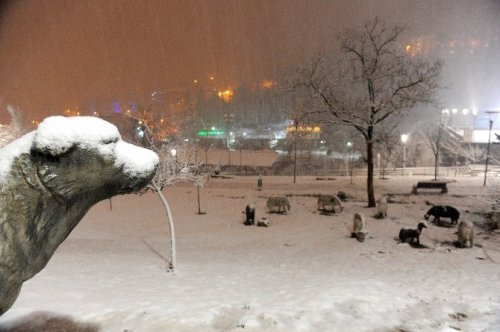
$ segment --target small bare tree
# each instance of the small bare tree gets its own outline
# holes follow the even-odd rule
[[[340,50],[340,57],[330,56],[324,53],[319,55],[309,64],[301,68],[288,78],[287,83],[292,90],[306,91],[310,92],[312,102],[307,114],[320,114],[323,123],[338,123],[355,128],[364,140],[366,149],[368,207],[376,207],[373,179],[374,166],[373,159],[374,146],[386,129],[383,125],[391,120],[393,125],[397,125],[403,116],[419,105],[435,103],[434,96],[439,87],[439,81],[442,65],[440,60],[432,62],[406,54],[400,47],[400,38],[405,29],[398,25],[388,28],[380,19],[376,18],[360,26],[346,31],[339,36]]]
[[[158,195],[165,209],[167,216],[170,232],[171,255],[167,267],[168,271],[175,273],[176,263],[176,245],[175,228],[173,216],[170,206],[163,192],[165,188],[179,182],[191,182],[198,187],[203,187],[206,177],[198,173],[199,164],[195,162],[196,158],[196,150],[189,147],[187,149],[177,143],[175,126],[164,119],[161,114],[153,111],[149,108],[128,116],[136,120],[141,129],[144,145],[154,151],[159,155],[160,161],[157,172],[150,184],[146,187],[146,191],[151,190]]]
[[[439,172],[440,151],[441,147],[443,134],[442,125],[441,123],[435,124],[437,123],[428,123],[422,130],[419,135],[422,140],[431,150],[434,157],[434,180],[438,180],[437,179]]]

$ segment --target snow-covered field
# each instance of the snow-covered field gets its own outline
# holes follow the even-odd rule
[[[115,197],[112,202],[104,201],[94,207],[57,251],[45,269],[25,284],[16,303],[0,320],[0,331],[331,331],[500,331],[500,232],[488,233],[484,227],[486,222],[477,212],[488,209],[481,178],[452,178],[447,195],[433,194],[408,195],[412,187],[420,178],[398,177],[376,181],[377,197],[384,193],[392,194],[388,219],[374,219],[375,208],[366,208],[365,178],[355,178],[351,185],[348,178],[318,181],[314,178],[300,177],[294,186],[290,177],[264,177],[264,191],[257,191],[257,177],[238,177],[231,179],[211,179],[201,193],[203,215],[197,215],[196,190],[191,184],[182,184],[165,190],[173,211],[177,231],[178,265],[176,276],[166,272],[165,261],[169,251],[168,225],[162,204],[153,193]],[[473,220],[477,226],[475,244],[473,249],[458,249],[454,247],[456,227],[439,227],[431,223],[420,237],[421,249],[396,241],[400,227],[415,227],[429,207],[425,201],[456,206],[462,212],[460,220]],[[340,214],[324,215],[317,213],[315,193],[335,193],[341,189],[354,197]],[[293,210],[287,215],[266,214],[265,199],[272,194],[288,194]],[[368,238],[362,244],[349,236],[354,212],[364,213],[367,218]],[[271,224],[269,228],[242,225],[242,212],[247,202],[255,202],[257,218],[267,217]]]

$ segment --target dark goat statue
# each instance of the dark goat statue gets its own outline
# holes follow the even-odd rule
[[[436,224],[440,223],[440,218],[450,218],[451,222],[452,225],[458,223],[458,218],[459,220],[460,215],[459,211],[455,208],[451,206],[444,206],[436,205],[429,209],[425,216],[424,215],[425,220],[429,220],[429,216],[433,216]]]
[[[419,237],[421,233],[423,228],[427,228],[427,226],[422,222],[420,222],[417,227],[417,229],[408,229],[402,228],[399,233],[399,237],[402,243],[406,242],[406,240],[410,239],[410,243],[413,243],[416,238],[416,244],[420,244],[419,239]]]

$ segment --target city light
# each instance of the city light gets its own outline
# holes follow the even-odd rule
[[[219,91],[218,93],[218,97],[223,100],[223,101],[227,103],[231,101],[233,97],[234,94],[233,90],[229,88],[229,89],[223,91]]]

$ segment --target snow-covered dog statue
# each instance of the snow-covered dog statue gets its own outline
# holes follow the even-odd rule
[[[91,207],[98,202],[116,195],[134,192],[146,186],[155,174],[159,159],[154,152],[123,142],[116,127],[106,121],[92,117],[79,117],[69,118],[57,116],[45,119],[36,130],[0,149],[0,316],[12,306],[20,291],[22,284],[43,269],[57,248],[62,243]]]

